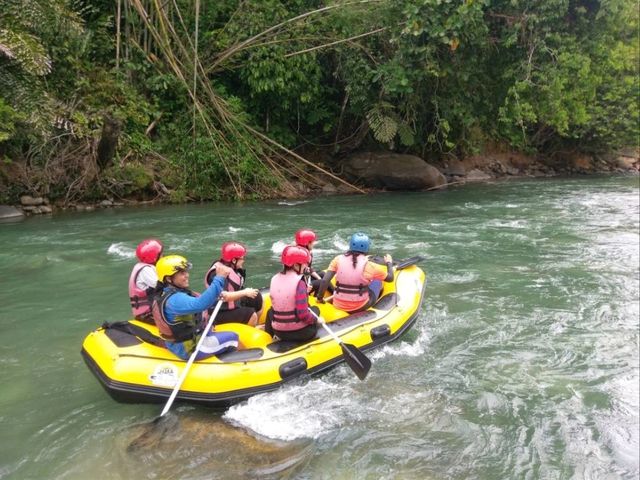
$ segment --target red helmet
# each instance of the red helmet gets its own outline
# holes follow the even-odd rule
[[[309,251],[305,248],[300,246],[288,246],[283,249],[281,260],[284,265],[290,267],[296,264],[308,264],[310,260],[310,255]]]
[[[153,239],[146,239],[139,244],[136,249],[136,255],[139,260],[144,263],[151,264],[155,264],[162,254],[163,250],[163,245],[159,240]]]
[[[230,262],[238,258],[241,258],[245,256],[248,250],[241,244],[237,242],[226,242],[222,245],[221,252],[221,257],[223,261]]]
[[[304,247],[308,247],[309,243],[316,241],[317,237],[314,231],[307,229],[300,229],[295,234],[295,239],[296,245]]]

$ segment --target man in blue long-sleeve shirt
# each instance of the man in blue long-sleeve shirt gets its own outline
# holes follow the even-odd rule
[[[153,301],[153,314],[154,320],[165,342],[167,348],[180,358],[185,359],[189,358],[196,346],[200,333],[198,329],[202,327],[203,312],[214,305],[219,298],[225,301],[224,282],[230,271],[227,267],[216,271],[216,275],[208,288],[200,295],[189,290],[189,270],[192,266],[184,257],[177,255],[169,255],[158,260],[156,267],[158,278],[164,285],[163,293]],[[238,342],[237,334],[230,332],[216,332],[212,330],[206,333],[207,337],[204,341],[196,359],[201,359],[237,348]]]

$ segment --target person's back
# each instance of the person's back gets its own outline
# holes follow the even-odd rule
[[[346,253],[335,257],[330,264],[320,286],[317,297],[320,302],[332,278],[336,276],[336,285],[333,297],[333,306],[347,312],[353,312],[365,309],[373,305],[377,300],[382,289],[382,281],[387,282],[393,281],[393,274],[392,257],[388,254],[384,257],[386,268],[370,261],[367,255],[370,248],[370,241],[368,236],[362,233],[355,233],[350,237],[349,249]]]
[[[267,315],[267,324],[265,329],[269,334],[273,333],[283,340],[296,341],[305,341],[315,337],[317,330],[317,324],[316,319],[309,310],[307,284],[304,277],[304,272],[307,267],[310,257],[308,250],[304,247],[294,246],[288,246],[283,250],[281,258],[283,270],[272,277],[270,285],[270,294],[272,306]]]
[[[134,318],[145,321],[151,322],[151,312],[152,296],[156,291],[158,284],[158,279],[155,267],[157,260],[162,256],[163,246],[160,241],[153,239],[147,239],[140,243],[136,249],[136,255],[139,261],[133,268],[129,278],[128,288],[129,292],[129,298]]]
[[[350,251],[334,258],[328,267],[328,271],[335,272],[336,282],[336,286],[333,297],[333,305],[337,308],[346,311],[353,311],[357,310],[365,305],[369,299],[368,287],[375,275],[369,266],[368,257],[363,253]]]

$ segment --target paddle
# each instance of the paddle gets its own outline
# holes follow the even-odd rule
[[[371,367],[371,362],[366,355],[354,345],[345,343],[330,329],[323,318],[317,315],[311,310],[309,310],[323,327],[341,346],[345,361],[358,377],[361,381],[365,379]]]
[[[401,270],[408,267],[416,264],[426,259],[422,256],[418,255],[405,259],[401,260],[393,265],[396,270]],[[385,262],[382,256],[375,255],[377,256],[371,256],[370,261],[379,265],[385,265]]]
[[[425,258],[419,255],[417,256],[411,257],[407,259],[400,261],[395,267],[396,270],[400,270],[416,264],[424,260]]]
[[[189,372],[191,366],[200,350],[202,344],[214,321],[223,302],[219,300],[213,312],[209,318],[208,322],[198,342],[194,351],[188,360],[186,365],[167,402],[158,419],[164,416],[170,409],[179,391],[181,386]]]
[[[165,425],[161,431],[158,430],[160,424],[160,420],[164,417],[171,407],[196,357],[206,336],[214,321],[223,302],[219,300],[211,315],[194,351],[189,358],[182,373],[160,415],[150,422],[151,428],[149,428],[130,443],[126,450],[132,452],[151,443],[151,438],[163,435],[165,431],[170,428]]]

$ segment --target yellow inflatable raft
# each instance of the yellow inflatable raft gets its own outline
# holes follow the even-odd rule
[[[301,375],[319,373],[343,361],[343,352],[339,343],[320,327],[316,338],[304,344],[275,340],[263,331],[241,324],[222,324],[216,330],[230,330],[239,334],[242,349],[197,361],[193,364],[177,396],[179,400],[206,404],[217,407],[226,407],[258,393],[269,391]],[[87,365],[110,395],[120,402],[166,402],[186,363],[161,346],[156,327],[136,320],[114,324],[107,324],[88,334],[83,343],[81,353]],[[424,291],[425,274],[416,264],[422,258],[414,257],[396,265],[394,282],[385,283],[380,300],[370,309],[349,315],[327,303],[316,305],[331,329],[344,342],[365,351],[396,339],[406,332],[417,319]],[[268,292],[263,291],[265,305],[261,323],[270,304]]]

